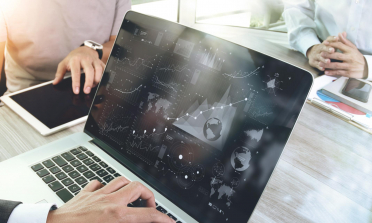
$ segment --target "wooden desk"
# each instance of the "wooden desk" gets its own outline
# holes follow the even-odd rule
[[[365,132],[353,126],[310,105],[306,104],[290,139],[250,221],[252,222],[372,222],[372,136]],[[45,138],[40,135],[24,121],[6,107],[0,107],[0,161],[7,159],[57,139],[82,130],[83,124]],[[265,47],[265,53],[292,63],[306,69],[310,69],[304,57],[298,53],[278,46],[256,41],[253,48]],[[252,45],[251,41],[243,40],[239,44],[246,45]]]

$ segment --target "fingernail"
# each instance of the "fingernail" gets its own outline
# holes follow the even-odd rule
[[[330,60],[328,59],[326,59],[326,63],[330,63]]]
[[[329,52],[332,52],[333,48],[329,48]]]
[[[325,41],[324,44],[327,45],[330,43],[327,41]]]
[[[325,74],[329,74],[329,72],[327,71],[325,71]]]
[[[320,67],[320,70],[323,71],[325,69],[322,67]]]
[[[90,87],[86,87],[85,89],[85,93],[88,93],[86,94],[90,93],[91,89]]]
[[[77,94],[79,93],[79,87],[75,87],[75,92],[74,90],[75,94]]]

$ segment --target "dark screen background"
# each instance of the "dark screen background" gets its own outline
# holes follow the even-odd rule
[[[81,77],[81,89],[79,95],[75,95],[72,90],[72,82],[71,78],[64,79],[57,85],[50,84],[28,91],[11,96],[11,98],[36,118],[49,128],[51,129],[88,115],[89,110],[95,93],[98,88],[93,88],[89,95],[85,95],[83,92],[83,88],[85,80],[84,76]]]
[[[247,222],[253,211],[269,179],[289,137],[312,83],[311,75],[305,71],[257,52],[180,25],[135,13],[129,11],[124,20],[105,71],[87,122],[85,131],[95,138],[95,142],[102,147],[116,159],[186,212],[200,222]]]

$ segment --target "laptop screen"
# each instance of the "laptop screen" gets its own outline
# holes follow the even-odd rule
[[[134,173],[199,222],[247,222],[253,211],[277,163],[297,119],[312,84],[312,77],[310,73],[273,58],[227,41],[178,24],[132,12],[128,12],[122,24],[88,118],[85,131],[111,155]]]

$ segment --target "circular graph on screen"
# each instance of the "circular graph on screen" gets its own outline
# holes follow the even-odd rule
[[[239,147],[235,149],[231,155],[231,164],[233,168],[237,171],[244,171],[249,168],[249,163],[251,159],[251,153],[249,149],[245,147]]]
[[[185,167],[191,166],[194,158],[194,156],[192,148],[185,144],[180,142],[181,143],[176,143],[172,145],[168,158],[169,162],[173,169],[177,170],[181,170]]]
[[[191,167],[186,167],[184,168],[178,172],[177,177],[177,182],[179,186],[183,189],[189,189],[194,185],[195,181],[195,176],[193,171]]]

